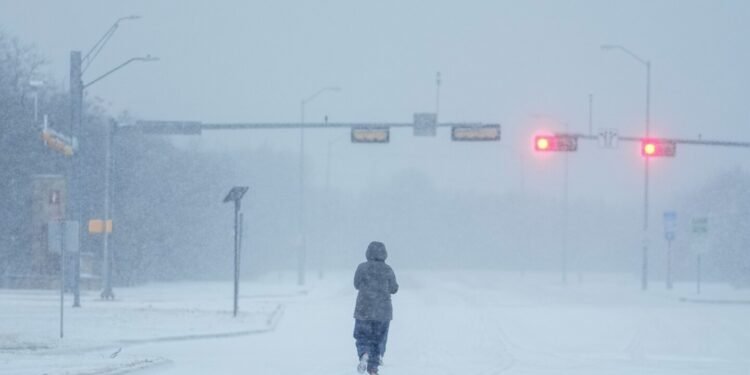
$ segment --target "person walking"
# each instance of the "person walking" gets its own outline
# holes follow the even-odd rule
[[[369,245],[366,251],[366,262],[359,264],[354,276],[354,286],[358,291],[354,315],[355,323],[353,335],[356,341],[356,346],[359,362],[357,369],[361,374],[367,371],[369,375],[377,374],[381,353],[381,348],[388,333],[390,322],[393,316],[391,295],[397,293],[399,288],[394,271],[385,261],[387,257],[387,253],[384,243],[373,241]]]

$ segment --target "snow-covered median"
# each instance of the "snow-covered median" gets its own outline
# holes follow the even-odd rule
[[[233,292],[231,283],[206,282],[162,283],[115,290],[117,299],[113,301],[99,300],[97,292],[87,292],[82,295],[80,308],[71,308],[72,297],[66,294],[64,308],[64,338],[60,339],[60,293],[49,290],[0,290],[0,374],[118,374],[169,362],[166,358],[147,358],[129,355],[128,347],[135,344],[165,341],[234,336],[267,332],[273,329],[283,312],[285,301],[306,292],[295,287],[275,286],[258,283],[246,283],[241,286],[239,314],[234,318],[232,312]]]

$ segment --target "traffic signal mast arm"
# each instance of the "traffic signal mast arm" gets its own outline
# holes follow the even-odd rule
[[[696,145],[713,146],[736,147],[741,147],[750,148],[750,142],[723,141],[719,140],[686,139],[660,138],[651,138],[651,139],[660,141],[664,142],[668,142],[678,144],[685,144]],[[629,141],[640,142],[644,140],[643,138],[631,137],[619,137],[620,140]]]
[[[727,141],[719,140],[688,139],[682,138],[645,138],[639,137],[619,136],[618,141],[634,142],[638,142],[642,143],[650,141],[661,144],[684,144],[693,145],[714,146],[750,148],[750,142]],[[573,138],[589,140],[598,140],[598,136],[578,133],[557,133],[547,136],[551,138]],[[538,139],[541,136],[537,136]]]
[[[393,123],[369,123],[365,122],[357,123],[331,123],[327,122],[319,123],[299,123],[295,122],[291,123],[204,123],[196,121],[137,121],[135,125],[127,126],[122,126],[123,129],[128,128],[139,130],[149,133],[176,134],[184,134],[181,130],[189,130],[188,134],[200,134],[201,131],[208,130],[273,129],[326,128],[399,128],[415,127],[413,122]],[[477,122],[449,122],[443,123],[441,122],[434,125],[438,127],[481,127],[489,124]]]

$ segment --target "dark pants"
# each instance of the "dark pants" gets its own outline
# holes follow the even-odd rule
[[[353,335],[356,341],[356,346],[358,354],[358,358],[361,358],[363,354],[368,353],[369,358],[367,367],[368,371],[377,368],[379,364],[379,357],[381,354],[381,346],[384,351],[385,340],[384,339],[388,333],[389,321],[379,321],[355,320],[354,334]]]
[[[387,327],[385,333],[379,346],[379,353],[381,357],[383,357],[385,353],[388,336],[389,327]]]

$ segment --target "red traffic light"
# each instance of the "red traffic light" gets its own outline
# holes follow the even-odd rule
[[[641,142],[641,152],[642,156],[647,157],[674,157],[676,150],[676,142],[660,139],[643,139]]]
[[[537,136],[535,142],[535,149],[539,151],[545,151],[549,148],[550,142],[548,137],[542,136]]]
[[[545,135],[535,136],[534,147],[536,151],[577,151],[577,137],[573,135],[563,134],[558,134],[556,135]]]

